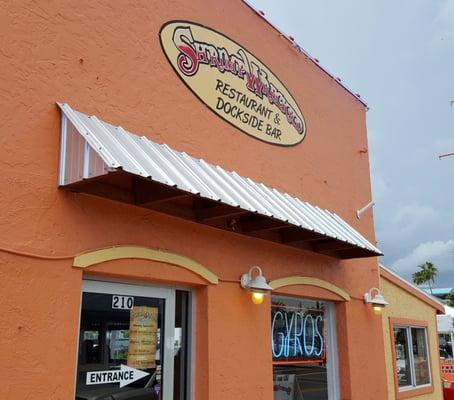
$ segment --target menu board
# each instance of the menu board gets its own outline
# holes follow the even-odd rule
[[[158,321],[158,308],[145,306],[133,306],[130,313],[129,341],[127,363],[129,367],[141,369],[148,369],[155,368],[156,364],[157,337]]]

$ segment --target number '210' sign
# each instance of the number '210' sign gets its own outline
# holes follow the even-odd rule
[[[112,298],[112,307],[113,309],[117,309],[130,310],[134,305],[134,297],[118,295],[113,295]]]

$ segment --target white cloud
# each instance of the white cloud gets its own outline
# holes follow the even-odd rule
[[[410,204],[400,207],[394,216],[393,221],[394,226],[400,228],[400,234],[412,234],[431,227],[439,227],[443,226],[446,219],[442,218],[440,212],[427,205]]]
[[[443,22],[448,26],[452,28],[452,24],[454,17],[454,0],[444,0],[439,12],[438,19]],[[454,33],[454,28],[453,31]]]
[[[386,255],[391,256],[390,260],[396,260],[398,254],[401,257],[409,251],[421,243],[438,240],[446,241],[452,238],[452,227],[454,224],[454,212],[447,212],[443,209],[439,209],[425,204],[410,203],[399,206],[389,214],[389,208],[393,206],[388,203],[388,215],[381,215],[381,219],[377,223],[377,236],[379,241],[387,245],[382,249]],[[398,201],[402,201],[399,197]]]
[[[452,69],[454,62],[454,0],[415,0],[371,2],[362,2],[360,8],[356,0],[316,2],[288,0],[285,8],[281,8],[281,3],[273,0],[251,0],[272,21],[297,39],[298,43],[319,59],[323,65],[340,76],[363,95],[372,108],[367,115],[369,150],[375,207],[374,216],[379,249],[384,252],[383,263],[400,268],[406,277],[416,270],[418,265],[428,260],[434,262],[440,269],[439,284],[454,285],[454,255],[450,249],[454,240],[454,187],[452,180],[454,173],[454,157],[439,161],[437,155],[454,151],[454,139],[452,135],[454,108],[449,108],[448,101],[454,98],[454,83]],[[301,25],[301,16],[310,16],[305,23]],[[386,29],[382,28],[386,20]]]
[[[372,169],[372,187],[373,199],[378,205],[382,202],[384,202],[389,194],[389,185],[387,181],[383,175],[376,169]]]
[[[454,151],[454,138],[451,136],[448,137],[443,137],[438,138],[434,141],[433,146],[437,154],[438,155]],[[451,105],[451,106],[454,112],[454,105]],[[454,20],[453,18],[453,22],[454,24]],[[453,97],[454,99],[454,95],[453,93]]]
[[[454,224],[454,213],[452,210],[438,209],[427,204],[409,203],[397,207],[391,215],[384,215],[385,219],[382,218],[380,226],[376,233],[379,235],[379,240],[387,241],[394,248],[397,244],[400,248],[400,252],[410,249],[421,243],[437,240],[449,240],[452,236],[452,227]]]
[[[454,265],[454,239],[446,241],[436,241],[421,243],[408,254],[404,257],[399,259],[392,264],[393,269],[402,274],[408,274],[417,271],[417,266],[427,261],[433,262],[439,269],[439,272],[452,272]]]
[[[435,33],[434,38],[435,42],[440,41],[446,42],[446,44],[452,43],[452,39],[454,39],[454,0],[443,0],[439,9],[438,14],[434,21],[435,25]]]

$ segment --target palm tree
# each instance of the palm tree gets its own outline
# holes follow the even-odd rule
[[[431,262],[427,261],[423,264],[419,265],[420,271],[415,272],[412,276],[413,282],[418,285],[423,284],[427,282],[429,284],[429,288],[432,295],[432,286],[435,282],[435,278],[438,274],[438,270],[436,266]]]
[[[413,272],[412,276],[413,282],[417,285],[421,285],[428,281],[427,280],[423,272],[424,271],[418,271],[414,273]]]

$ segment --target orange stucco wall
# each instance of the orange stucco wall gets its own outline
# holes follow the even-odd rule
[[[354,211],[371,201],[368,155],[362,152],[367,146],[364,106],[295,49],[241,1],[137,1],[126,4],[109,1],[40,2],[20,0],[3,4],[0,16],[1,65],[0,178],[0,248],[50,256],[71,255],[95,248],[121,244],[131,244],[167,249],[199,261],[223,279],[236,280],[253,265],[260,265],[269,280],[292,275],[313,276],[330,282],[351,294],[351,302],[338,302],[337,317],[341,396],[345,400],[386,399],[386,382],[381,321],[362,303],[363,292],[378,284],[377,259],[344,261],[209,228],[139,208],[57,189],[60,117],[55,101],[66,101],[74,108],[199,157],[338,213],[373,242],[374,230],[370,213],[357,221]],[[69,399],[73,397],[82,271],[72,268],[72,258],[56,260],[20,256],[0,251],[1,303],[0,334],[0,399]],[[210,111],[182,83],[168,63],[159,45],[158,32],[163,23],[172,19],[186,19],[205,24],[239,42],[260,59],[281,79],[298,103],[307,122],[307,138],[296,147],[284,148],[263,143],[240,132]],[[123,260],[89,269],[98,274],[150,282],[183,282],[193,287],[197,304],[194,364],[196,399],[272,399],[272,379],[269,300],[257,308],[236,282],[225,282],[209,287],[184,270]],[[304,296],[304,290],[296,288],[292,293]]]

